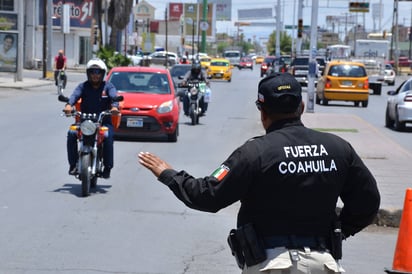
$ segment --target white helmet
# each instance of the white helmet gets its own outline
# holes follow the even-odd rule
[[[104,62],[104,61],[98,58],[94,58],[90,60],[89,60],[86,66],[87,71],[88,70],[93,68],[97,68],[103,70],[105,74],[107,71],[107,67]]]
[[[90,82],[91,80],[91,76],[90,78],[91,73],[96,73],[95,70],[98,70],[98,72],[101,76],[99,81],[103,81],[105,75],[107,71],[107,67],[103,61],[104,60],[102,60],[98,58],[94,58],[90,60],[89,60],[86,66],[86,70],[87,78]]]

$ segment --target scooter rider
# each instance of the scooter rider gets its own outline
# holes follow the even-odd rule
[[[187,72],[183,79],[182,83],[183,87],[187,82],[191,80],[195,80],[204,81],[208,87],[210,87],[210,83],[207,78],[205,71],[203,71],[200,63],[199,60],[194,60],[192,64],[192,66],[191,70]],[[204,115],[206,112],[209,104],[204,101],[204,95],[200,100],[199,105],[201,109],[201,115]],[[189,99],[186,95],[183,98],[183,105],[184,113],[187,117],[189,114]]]
[[[118,102],[112,102],[111,99],[117,96],[117,90],[113,84],[103,80],[107,69],[105,64],[101,59],[95,58],[89,61],[86,66],[87,78],[88,80],[78,85],[75,89],[70,97],[63,111],[68,115],[72,112],[74,106],[79,99],[81,99],[80,110],[85,113],[97,113],[110,109],[114,114],[119,112],[118,107],[119,106]],[[102,177],[106,179],[110,177],[110,172],[113,165],[113,127],[110,115],[103,118],[102,124],[109,128],[108,135],[104,140],[103,149],[103,156],[104,168]],[[77,139],[76,132],[69,131],[67,138],[67,149],[69,165],[69,175],[74,175],[78,174],[77,165],[78,158]]]

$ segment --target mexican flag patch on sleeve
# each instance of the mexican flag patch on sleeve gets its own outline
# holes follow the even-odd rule
[[[216,178],[218,181],[222,181],[226,175],[227,175],[230,170],[229,167],[225,166],[226,165],[221,165],[220,167],[215,170],[212,174],[212,176]]]

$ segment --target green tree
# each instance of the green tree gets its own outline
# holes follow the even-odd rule
[[[118,49],[117,40],[117,36],[119,32],[123,31],[128,24],[130,19],[130,15],[132,10],[133,4],[133,0],[111,0],[108,10],[108,23],[111,28],[110,38],[109,41],[109,45],[113,48]]]
[[[292,40],[291,36],[288,35],[287,32],[281,32],[280,35],[280,48],[281,54],[290,54],[291,52],[291,48]],[[275,31],[270,34],[269,39],[267,45],[267,51],[270,53],[275,53],[276,49],[276,31]]]

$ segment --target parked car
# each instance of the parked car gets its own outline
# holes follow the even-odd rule
[[[308,82],[309,62],[309,56],[298,56],[293,59],[288,70],[302,86],[307,86]],[[316,78],[318,78],[322,75],[326,65],[326,60],[322,57],[316,57],[318,74],[317,72]],[[315,86],[317,83],[317,79],[315,79]]]
[[[179,102],[170,72],[166,68],[146,67],[115,67],[110,70],[107,76],[106,80],[114,84],[118,91],[125,99],[120,103],[121,121],[119,127],[114,130],[115,137],[131,137],[133,138],[167,136],[168,141],[173,142],[177,141],[179,130],[179,115],[180,107]]]
[[[249,69],[253,70],[253,59],[252,59],[248,57],[242,57],[240,61],[239,66],[238,65],[239,70],[244,69]]]
[[[391,64],[385,64],[383,71],[380,75],[379,74],[378,81],[380,81],[386,83],[391,86],[395,85],[396,73],[393,68]]]
[[[167,61],[167,65],[170,66],[177,64],[179,59],[177,54],[172,52],[161,51],[157,51],[152,53],[148,56],[151,64],[166,65],[166,59]],[[167,54],[167,58],[166,56]]]
[[[207,71],[207,77],[210,79],[216,79],[225,80],[231,83],[233,65],[230,62],[230,61],[224,58],[216,58],[211,60],[210,65]]]
[[[361,103],[363,108],[368,106],[369,92],[368,76],[364,64],[359,62],[345,61],[331,61],[326,66],[324,73],[319,80],[316,89],[316,103],[319,104],[327,105],[329,101],[353,101],[355,106],[357,106]]]
[[[260,76],[262,77],[266,75],[268,70],[272,65],[276,58],[275,56],[266,56],[261,64],[260,72]]]
[[[402,83],[396,90],[387,92],[388,95],[385,118],[385,127],[394,127],[395,130],[401,131],[405,129],[406,123],[412,123],[412,77]]]

